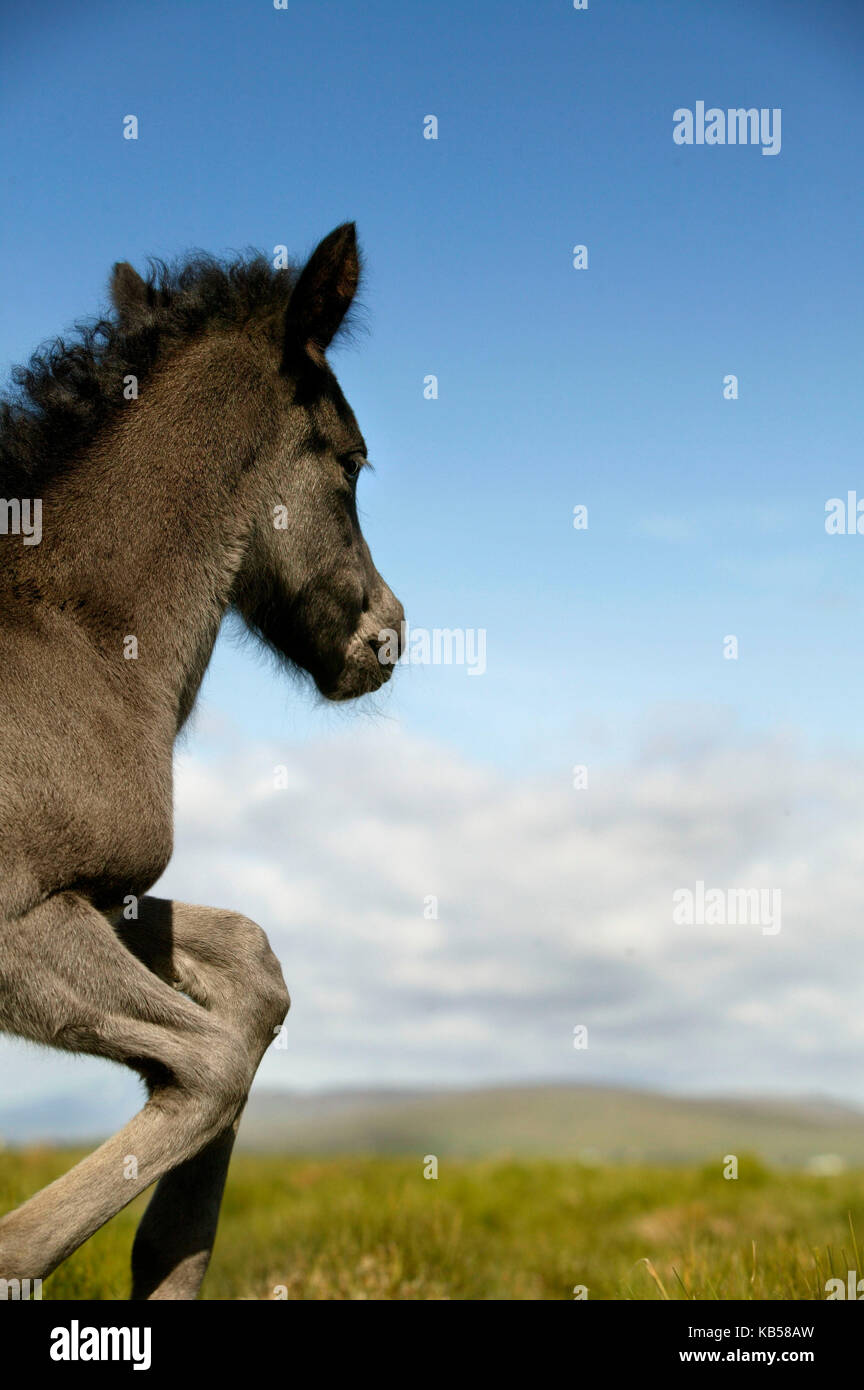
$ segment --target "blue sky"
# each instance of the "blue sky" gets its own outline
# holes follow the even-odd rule
[[[186,749],[204,762],[224,756],[228,734],[281,747],[394,729],[515,784],[541,776],[565,786],[573,763],[629,768],[654,741],[685,757],[704,738],[789,739],[796,759],[858,758],[862,751],[861,537],[825,535],[825,500],[864,486],[861,458],[861,268],[864,15],[848,4],[602,1],[579,13],[564,0],[475,0],[470,4],[290,0],[284,12],[267,3],[46,4],[4,15],[2,295],[2,372],[39,342],[100,307],[113,261],[284,244],[299,257],[339,221],[356,219],[366,258],[364,333],[333,359],[377,469],[360,483],[364,526],[376,561],[417,626],[486,629],[488,673],[476,679],[457,667],[406,667],[370,707],[335,711],[300,693],[228,636],[220,639]],[[672,139],[674,109],[705,105],[782,108],[782,152],[769,158],[753,147],[678,147]],[[122,139],[122,118],[132,112],[141,122],[138,141]],[[589,269],[573,270],[571,247],[588,245]],[[589,530],[573,531],[572,508],[588,505]],[[739,376],[739,400],[723,399],[725,374]],[[739,660],[722,659],[725,635],[739,637]],[[423,139],[425,115],[439,117],[439,140]],[[423,378],[438,375],[439,399],[424,400]]]
[[[860,273],[862,92],[856,74],[864,23],[843,6],[597,3],[578,13],[564,3],[391,4],[293,3],[284,12],[260,3],[51,6],[7,16],[3,159],[11,202],[3,228],[1,365],[98,307],[114,259],[283,244],[299,256],[341,219],[356,218],[366,255],[365,319],[369,332],[335,361],[377,463],[361,494],[372,551],[417,625],[487,628],[489,676],[467,681],[463,671],[407,669],[383,708],[486,759],[515,768],[569,760],[589,714],[623,732],[652,704],[691,701],[730,707],[746,726],[794,724],[816,741],[858,742],[863,645],[855,640],[862,544],[823,534],[824,501],[860,484],[861,277]],[[334,725],[332,712],[306,709],[226,643],[214,663],[205,698],[245,720],[251,707],[268,732]],[[697,102],[783,108],[783,150],[773,159],[750,147],[680,148],[672,142],[672,110]],[[741,640],[738,664],[722,661],[721,640],[730,631]],[[573,504],[589,505],[589,532],[572,531]],[[139,115],[139,141],[121,139],[122,116]],[[589,270],[571,269],[573,244],[589,245]],[[439,141],[422,139],[423,116],[438,114]],[[737,402],[721,395],[727,371],[741,379]],[[423,376],[439,376],[439,400],[423,400]]]

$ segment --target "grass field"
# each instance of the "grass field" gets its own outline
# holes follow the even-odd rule
[[[281,1285],[290,1299],[515,1300],[572,1299],[574,1285],[586,1285],[589,1299],[825,1299],[825,1279],[862,1269],[853,1234],[864,1230],[864,1172],[822,1177],[770,1173],[754,1160],[741,1159],[738,1180],[726,1180],[713,1168],[587,1167],[564,1161],[442,1161],[437,1180],[424,1180],[421,1161],[373,1158],[286,1159],[240,1155],[232,1166],[216,1250],[202,1293],[206,1299],[273,1299]],[[128,1253],[143,1198],[117,1217],[44,1284],[47,1299],[124,1299],[128,1292]],[[52,1149],[0,1153],[0,1211],[9,1208],[68,1168],[72,1155]]]

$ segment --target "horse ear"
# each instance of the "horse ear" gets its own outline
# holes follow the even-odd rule
[[[285,348],[287,354],[300,350],[319,362],[339,328],[353,300],[359,283],[360,265],[354,222],[338,226],[315,249],[301,273],[288,306],[285,324]]]
[[[128,323],[148,308],[148,287],[142,278],[128,262],[119,262],[114,265],[110,282],[110,297],[121,323]]]

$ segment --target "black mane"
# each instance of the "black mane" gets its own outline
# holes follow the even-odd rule
[[[71,336],[48,342],[12,372],[13,389],[0,397],[0,496],[35,496],[53,478],[71,469],[76,455],[124,404],[123,380],[132,373],[140,384],[174,347],[208,329],[242,324],[254,319],[278,332],[298,274],[295,268],[275,269],[266,257],[258,253],[224,262],[200,252],[172,265],[150,259],[146,308],[129,324],[114,316],[77,323]]]

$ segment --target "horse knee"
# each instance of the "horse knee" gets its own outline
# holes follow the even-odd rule
[[[232,919],[232,933],[236,961],[242,976],[242,989],[245,1020],[254,1026],[262,1041],[270,1041],[284,1020],[291,1003],[280,964],[263,929],[250,919],[237,914]]]

